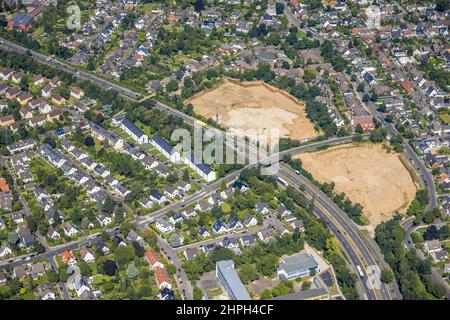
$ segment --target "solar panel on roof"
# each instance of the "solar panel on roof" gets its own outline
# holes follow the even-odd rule
[[[326,272],[321,275],[322,279],[327,287],[330,287],[334,285],[333,279],[329,271]]]

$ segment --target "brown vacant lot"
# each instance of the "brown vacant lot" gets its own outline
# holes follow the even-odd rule
[[[278,129],[281,137],[289,137],[293,139],[301,140],[317,136],[318,132],[314,128],[312,123],[306,118],[305,107],[303,103],[299,102],[293,97],[287,93],[261,82],[241,83],[227,79],[217,87],[202,92],[185,101],[185,104],[192,103],[196,113],[208,118],[216,119],[216,111],[218,111],[219,118],[219,122],[233,131],[237,133],[244,133],[248,136],[256,137],[258,134],[264,136],[270,132],[269,129]],[[248,130],[254,130],[254,134],[247,133]],[[259,140],[266,141],[260,137]]]
[[[414,198],[417,189],[409,172],[395,153],[388,153],[379,145],[367,144],[354,144],[330,148],[319,152],[302,154],[296,157],[301,159],[304,168],[312,174],[317,181],[324,182],[335,182],[335,192],[344,192],[353,203],[360,203],[364,208],[364,213],[371,223],[368,228],[371,232],[375,226],[391,218],[396,211],[403,213]]]

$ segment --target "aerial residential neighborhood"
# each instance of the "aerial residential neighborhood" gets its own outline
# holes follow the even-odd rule
[[[322,0],[175,0],[8,0],[0,3],[0,300],[207,300],[233,304],[234,300],[258,301],[276,306],[278,300],[448,300],[450,296],[450,6],[449,0]]]

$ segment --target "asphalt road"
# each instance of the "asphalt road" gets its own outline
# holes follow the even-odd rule
[[[71,66],[56,59],[48,57],[40,53],[23,47],[0,37],[0,47],[7,50],[11,50],[22,53],[29,51],[34,58],[38,61],[45,64],[62,69],[64,71],[71,73],[76,77],[82,80],[88,80],[95,83],[108,90],[112,89],[118,92],[122,96],[128,99],[137,100],[142,96],[128,89],[110,82],[86,72],[77,69]]]
[[[183,300],[193,300],[193,289],[191,284],[187,277],[185,270],[181,266],[182,264],[176,250],[169,245],[166,240],[158,236],[157,240],[158,246],[160,249],[162,254],[176,267],[176,271],[175,278],[179,288],[181,296]]]
[[[421,160],[407,143],[404,143],[404,152],[405,154],[419,172],[428,190],[430,198],[428,206],[428,210],[431,210],[437,207],[436,192],[434,183],[434,179]],[[400,134],[392,124],[386,122],[383,114],[379,113],[375,108],[371,108],[370,112],[380,121],[385,124],[388,131],[388,133],[392,136]],[[300,22],[289,7],[288,5],[285,5],[285,9],[284,12],[289,22],[296,27],[300,28]],[[310,32],[317,39],[322,43],[326,39],[319,33],[308,27],[305,29]],[[362,102],[360,94],[357,92],[356,94],[357,98],[361,101],[362,105],[367,107],[365,103]],[[423,97],[421,94],[419,101],[423,103]]]
[[[422,251],[415,248],[414,242],[412,240],[411,234],[418,226],[414,225],[414,219],[408,219],[403,224],[404,231],[405,229],[406,238],[403,244],[409,249],[415,250],[417,255],[421,260],[425,260],[426,258]],[[433,266],[431,269],[431,276],[433,280],[441,285],[445,288],[446,292],[445,298],[450,301],[450,286],[441,276]]]
[[[355,266],[360,265],[364,271],[370,266],[378,266],[383,260],[380,252],[372,252],[366,245],[362,235],[357,227],[337,205],[332,202],[320,189],[316,187],[307,179],[300,175],[298,175],[291,169],[283,165],[281,168],[280,174],[287,182],[295,187],[301,186],[305,186],[305,192],[310,198],[314,199],[315,211],[320,217],[325,219],[329,224],[330,229],[336,231],[336,235]],[[376,299],[376,291],[369,288],[365,278],[362,282],[369,300]],[[381,283],[380,291],[382,300],[388,300],[392,299],[391,292],[387,289],[385,285]],[[352,241],[357,248],[357,253],[351,245]],[[340,233],[338,226],[339,224],[343,229]],[[327,213],[331,215],[331,219]]]
[[[428,191],[429,196],[429,200],[427,208],[429,211],[437,207],[437,199],[436,190],[433,177],[431,173],[425,165],[423,161],[419,158],[407,141],[405,140],[403,143],[403,152],[405,156],[409,161],[414,169],[419,173],[419,177],[423,182]],[[369,108],[374,117],[384,124],[387,130],[387,132],[391,137],[399,135],[399,133],[393,124],[386,122],[383,114],[376,110],[375,106],[371,105]]]
[[[40,259],[44,259],[48,260],[48,258],[65,253],[63,252],[77,249],[79,245],[79,241],[78,240],[52,247],[48,250],[43,253],[39,254],[33,253],[28,254],[12,259],[0,262],[0,268],[12,267],[13,268],[20,265],[29,263]],[[101,233],[97,233],[85,238],[93,244],[98,243],[101,239]],[[106,230],[107,234],[113,235],[118,232],[116,228]]]
[[[123,96],[130,99],[135,100],[139,99],[140,95],[120,86],[76,69],[57,60],[49,58],[37,52],[29,50],[32,56],[39,61],[52,66],[61,68],[63,70],[71,73],[83,80],[89,80],[103,87],[108,90],[113,89]],[[152,221],[158,217],[163,216],[171,210],[178,210],[201,199],[207,195],[214,192],[221,186],[219,181],[208,186],[202,195],[201,193],[194,195],[189,199],[187,199],[183,202],[172,203],[172,204],[148,216],[141,218],[136,221],[136,225],[142,228],[142,226]],[[178,115],[180,117],[185,121],[192,124],[195,119],[160,103],[157,103],[157,107],[162,109],[169,113]],[[15,44],[0,38],[0,47],[19,52],[26,52],[27,49]],[[283,154],[292,154],[300,151],[302,147],[297,148],[297,150],[290,150],[282,153],[275,159],[270,159],[270,162],[278,161]],[[226,178],[227,179],[234,180],[239,175],[239,171]],[[344,137],[342,141],[346,141],[346,139],[351,139],[351,137]],[[333,144],[338,144],[339,142],[333,140]],[[61,253],[68,249],[66,246]],[[328,142],[321,142],[325,146]],[[310,148],[310,146],[306,146],[305,148]],[[51,252],[44,254],[52,254]]]

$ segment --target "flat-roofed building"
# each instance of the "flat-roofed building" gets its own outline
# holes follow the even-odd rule
[[[252,300],[246,289],[242,283],[236,272],[234,268],[234,262],[231,260],[223,260],[216,263],[216,276],[219,282],[225,290],[229,295],[231,299],[236,300]]]
[[[311,254],[302,253],[291,256],[282,259],[279,267],[277,271],[278,276],[283,280],[291,280],[300,277],[308,276],[312,273],[317,274],[320,270],[319,265]]]

